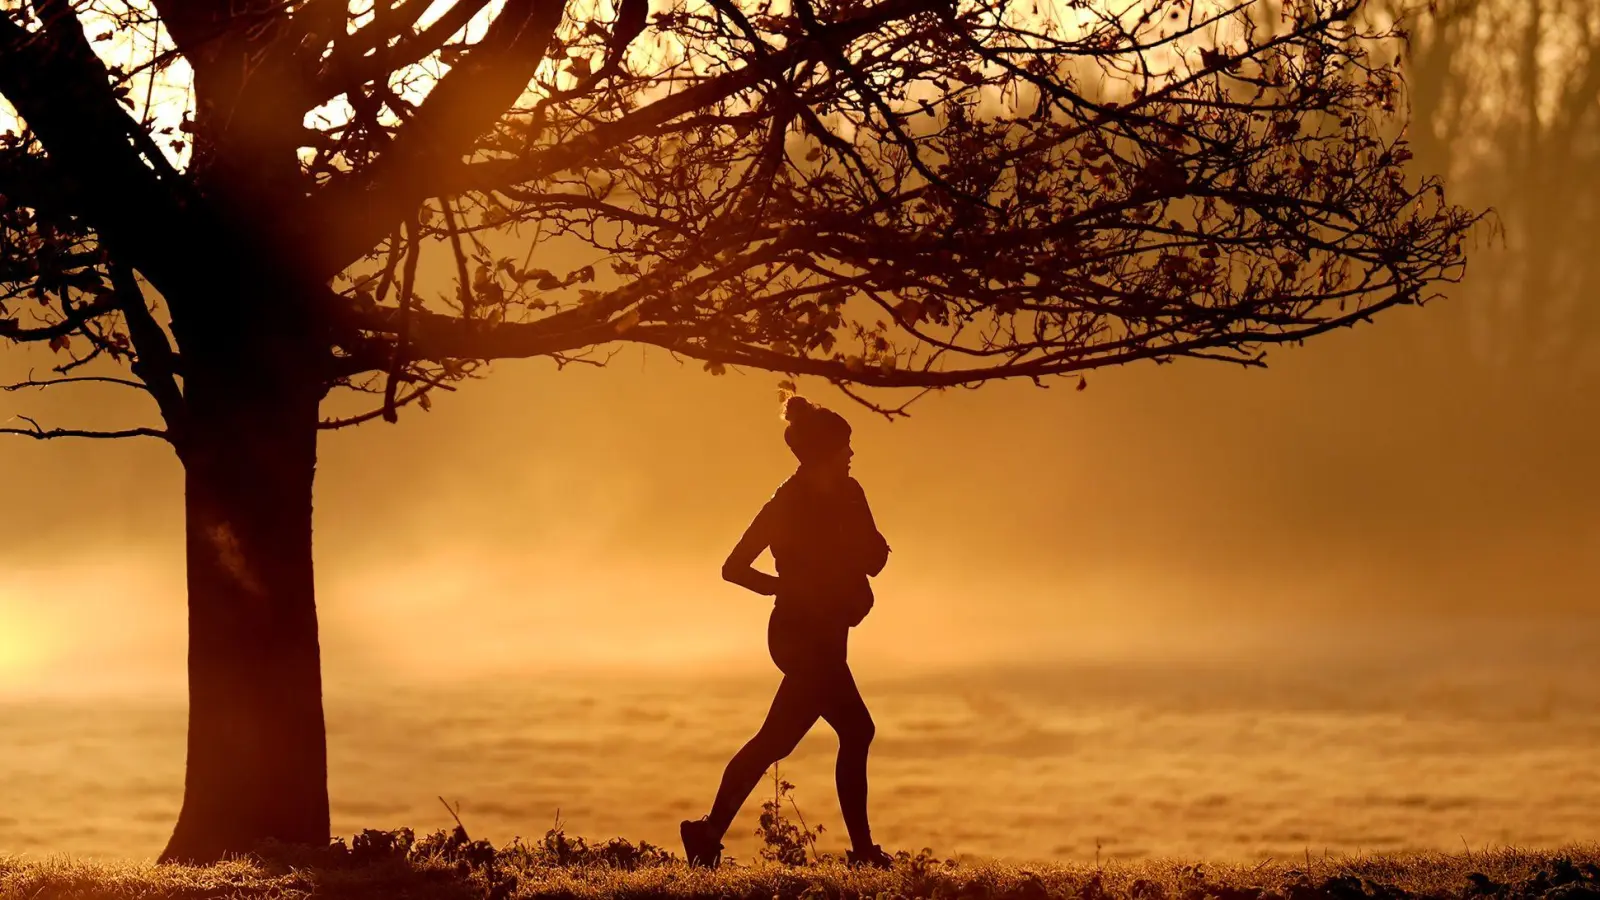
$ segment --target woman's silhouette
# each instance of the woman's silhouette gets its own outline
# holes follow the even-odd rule
[[[793,395],[784,404],[785,441],[801,463],[757,515],[722,567],[724,579],[776,600],[768,628],[768,651],[784,676],[760,731],[729,761],[709,817],[683,822],[680,830],[689,862],[710,867],[720,862],[721,840],[738,810],[771,765],[788,756],[819,717],[828,721],[838,734],[837,791],[853,848],[846,856],[849,863],[887,866],[892,859],[872,841],[867,813],[867,757],[875,726],[847,663],[848,630],[862,620],[874,604],[869,579],[885,567],[889,547],[875,525],[862,487],[849,475],[851,428],[842,416]],[[753,569],[753,561],[770,546],[779,575],[775,576]]]

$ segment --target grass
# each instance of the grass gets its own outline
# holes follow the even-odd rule
[[[409,830],[365,833],[321,851],[279,849],[209,867],[0,858],[0,898],[24,900],[200,900],[206,898],[293,900],[312,898],[451,900],[515,900],[521,898],[592,900],[1130,900],[1600,900],[1600,845],[1553,851],[1502,850],[1482,853],[1311,859],[1248,866],[1154,862],[1063,866],[941,860],[929,853],[902,855],[891,871],[853,870],[826,856],[797,866],[769,860],[711,871],[692,869],[663,849],[616,840],[595,845],[554,830],[536,845],[517,842],[497,849],[458,828],[417,839]]]

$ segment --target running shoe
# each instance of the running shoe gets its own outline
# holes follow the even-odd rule
[[[876,844],[863,851],[850,850],[846,852],[846,864],[853,867],[869,866],[881,869],[890,869],[895,859]]]
[[[686,859],[691,866],[714,868],[719,865],[723,845],[710,834],[710,824],[706,817],[696,820],[684,820],[680,825],[680,833],[684,846]]]

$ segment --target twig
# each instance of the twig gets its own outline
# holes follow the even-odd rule
[[[395,400],[390,404],[362,413],[342,418],[319,420],[318,427],[323,430],[334,430],[361,424],[381,417],[390,422],[397,420],[390,417],[394,411],[418,401],[433,389],[433,385],[425,385]]]
[[[470,322],[473,317],[475,301],[468,275],[465,256],[460,239],[460,232],[453,211],[453,206],[447,197],[442,196],[438,198],[446,222],[458,273],[459,287],[459,299],[461,304],[462,320]]]
[[[104,376],[78,376],[42,379],[34,379],[30,370],[28,378],[22,381],[0,386],[0,391],[13,392],[27,388],[43,388],[56,385],[76,383],[106,383],[148,391],[147,385],[126,379]]]
[[[398,421],[395,398],[396,388],[401,368],[404,364],[409,334],[409,322],[417,269],[421,248],[416,215],[414,211],[406,226],[405,231],[409,246],[402,276],[401,291],[394,351],[389,364],[384,392],[384,404],[380,413],[385,421],[392,424]]]
[[[834,381],[835,386],[843,393],[858,404],[873,412],[883,416],[891,422],[898,418],[905,418],[910,416],[906,410],[919,399],[937,389],[932,387],[924,388],[904,403],[896,407],[888,407],[882,406],[851,390],[847,382],[841,381]]]
[[[458,809],[452,808],[448,802],[441,796],[436,795],[439,800],[445,807],[452,817],[463,834],[467,833],[463,823],[458,813]]]
[[[822,831],[821,825],[814,834],[809,828],[791,792],[789,802],[800,824],[802,840],[806,841],[810,846],[813,857],[817,856],[816,842],[818,833]]]

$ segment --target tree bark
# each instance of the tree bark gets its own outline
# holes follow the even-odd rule
[[[188,415],[178,449],[186,470],[186,542],[189,615],[189,721],[184,802],[176,827],[161,861],[207,862],[254,849],[267,841],[324,846],[329,838],[326,750],[312,556],[312,500],[320,387],[295,371],[311,367],[263,352],[241,354],[230,360],[195,361],[185,377]]]

